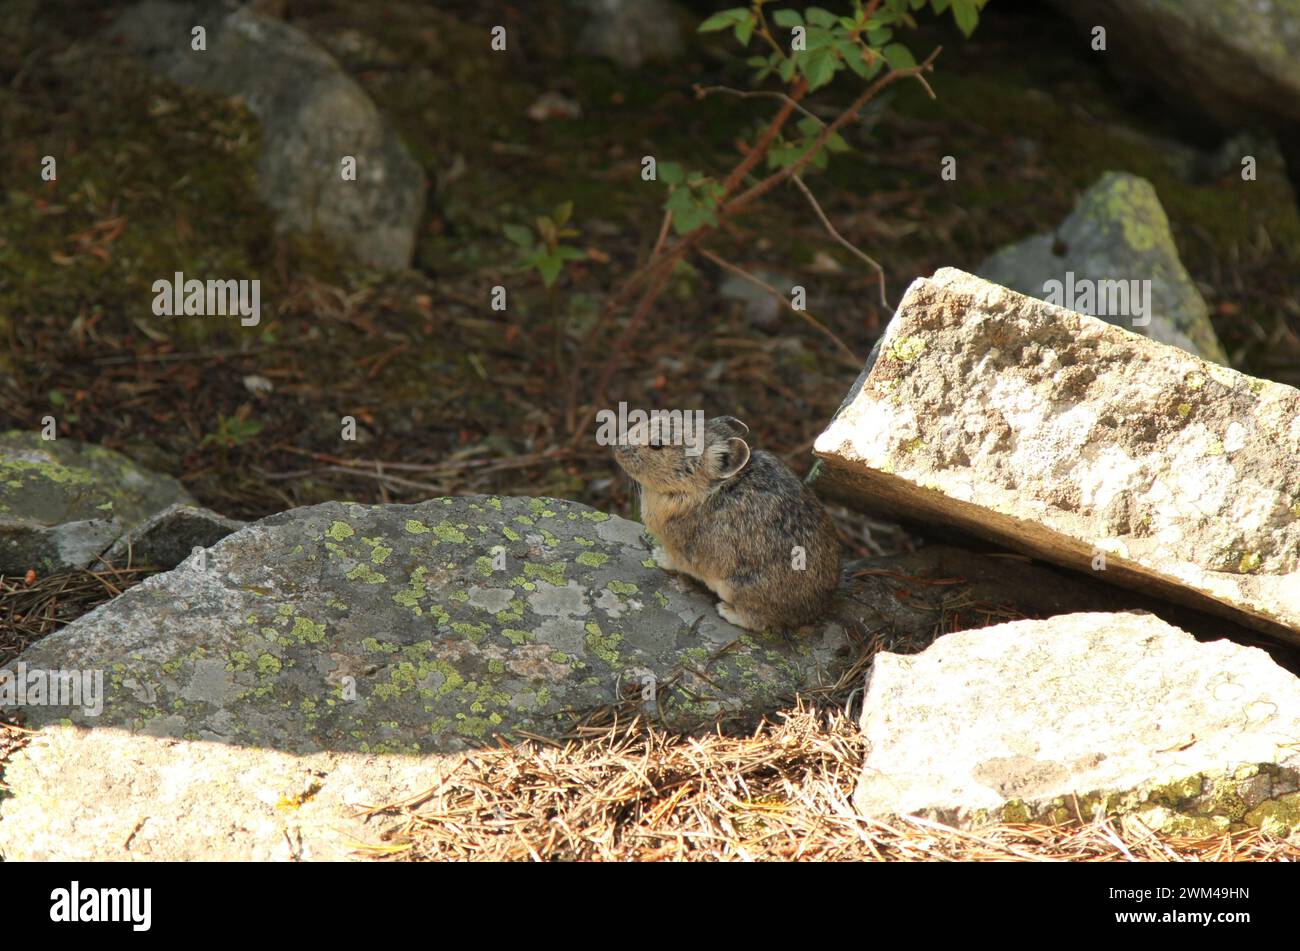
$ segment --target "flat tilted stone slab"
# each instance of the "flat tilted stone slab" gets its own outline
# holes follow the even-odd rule
[[[1080,571],[1106,564],[1099,577],[1229,617],[1300,644],[1300,390],[1243,375],[1098,320],[1011,291],[949,267],[911,285],[871,362],[830,425],[816,441],[818,490],[853,505],[968,531]]]
[[[861,723],[869,750],[854,799],[859,810],[868,815],[915,814],[962,826],[996,822],[1092,820],[1096,812],[1139,818],[1145,826],[1197,837],[1254,827],[1283,837],[1300,829],[1300,680],[1273,662],[1264,651],[1223,640],[1205,643],[1147,613],[1081,613],[1005,624],[943,636],[919,655],[877,654],[868,677]]]

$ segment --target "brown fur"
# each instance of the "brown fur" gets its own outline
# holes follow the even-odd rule
[[[663,568],[693,576],[719,595],[718,613],[730,622],[752,630],[795,628],[813,622],[825,611],[840,581],[840,547],[835,531],[819,500],[778,458],[761,450],[752,452],[743,437],[748,427],[731,417],[717,417],[706,424],[702,454],[689,456],[684,445],[621,445],[614,450],[617,462],[640,485],[642,519],[661,544],[655,555]],[[801,570],[792,567],[794,545],[804,547],[807,565]]]

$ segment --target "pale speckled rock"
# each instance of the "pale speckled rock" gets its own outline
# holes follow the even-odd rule
[[[193,500],[175,478],[144,470],[120,453],[66,438],[46,441],[35,432],[9,431],[0,436],[0,573],[21,575],[31,568],[40,574],[89,565],[116,540],[174,504],[193,505]]]
[[[1094,303],[1093,315],[1158,341],[1180,347],[1214,362],[1230,365],[1210,320],[1208,307],[1180,261],[1167,218],[1152,184],[1131,174],[1107,173],[1082,196],[1078,205],[1054,233],[1036,235],[996,252],[978,267],[979,276],[1032,297],[1046,299],[1045,282],[1065,282],[1068,271],[1076,282],[1150,281],[1150,323],[1140,324],[1133,316],[1101,313],[1106,308]]]
[[[1283,837],[1300,831],[1300,681],[1259,650],[1224,640],[1204,643],[1148,614],[1082,613],[1035,621],[1021,621],[945,635],[919,655],[877,654],[867,681],[861,725],[870,748],[853,801],[866,815],[915,814],[964,827],[996,821],[1093,819],[1097,810],[1138,817],[1146,826],[1181,835],[1212,835],[1253,826]]]
[[[879,352],[815,445],[818,490],[852,504],[982,535],[1059,564],[1086,572],[1105,553],[1104,579],[1189,604],[1300,644],[1300,391],[1283,385],[1251,378],[1091,318],[1014,293],[953,268],[913,282],[881,341]]]
[[[372,101],[321,47],[296,28],[250,9],[210,0],[177,4],[147,0],[126,10],[111,28],[112,37],[120,38],[151,67],[178,84],[243,99],[263,124],[263,144],[257,167],[260,193],[285,229],[308,233],[319,230],[339,247],[372,267],[396,270],[410,265],[424,203],[425,183],[422,170],[393,128],[385,121]],[[191,29],[201,24],[207,31],[207,51],[190,50]],[[356,181],[342,180],[340,161],[350,155],[356,159]],[[234,275],[186,275],[203,279]]]
[[[453,757],[415,757],[329,752],[299,756],[273,749],[232,746],[218,742],[158,738],[118,729],[89,729],[55,724],[45,727],[4,771],[18,795],[0,802],[0,856],[10,861],[333,861],[373,854],[392,845],[385,837],[406,822],[401,814],[364,815],[366,809],[413,797],[437,783],[450,768]]]

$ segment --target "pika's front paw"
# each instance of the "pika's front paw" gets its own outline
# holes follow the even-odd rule
[[[667,571],[676,572],[681,572],[680,567],[662,546],[656,545],[651,552],[652,559],[662,568]]]
[[[723,619],[738,627],[757,632],[762,632],[766,626],[747,613],[721,600],[716,606],[717,612]]]

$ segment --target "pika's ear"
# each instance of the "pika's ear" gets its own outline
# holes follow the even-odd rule
[[[739,438],[730,438],[712,443],[707,450],[707,467],[711,479],[718,481],[729,479],[741,471],[750,460],[750,448],[744,440]]]
[[[741,436],[748,434],[749,428],[745,423],[733,416],[719,416],[708,421],[708,427],[717,432]]]

